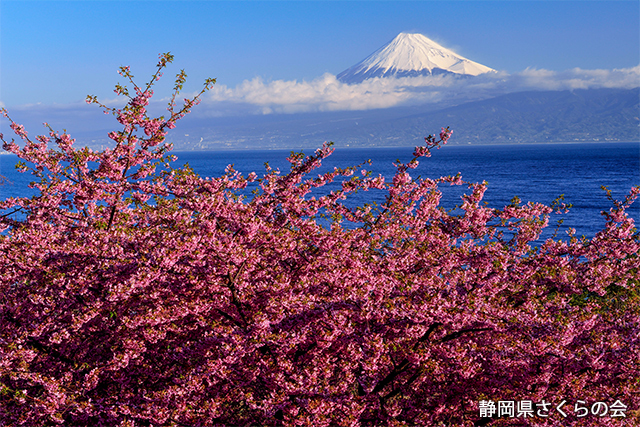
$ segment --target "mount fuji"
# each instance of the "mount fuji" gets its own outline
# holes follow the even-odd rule
[[[378,77],[406,77],[447,73],[476,76],[483,73],[496,72],[493,69],[465,58],[442,46],[421,34],[415,33],[401,33],[390,42],[376,51],[359,63],[337,75],[338,80],[347,84],[359,83],[367,79]]]

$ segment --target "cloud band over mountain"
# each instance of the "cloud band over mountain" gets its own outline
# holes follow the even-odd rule
[[[452,74],[394,78],[374,78],[355,84],[345,84],[329,73],[311,81],[293,81],[277,80],[266,82],[260,78],[246,80],[235,88],[218,85],[206,96],[202,113],[212,115],[293,113],[319,111],[362,110],[454,101],[477,100],[512,92],[531,90],[561,90],[611,88],[623,88],[628,89],[640,86],[640,65],[632,68],[608,70],[586,70],[578,68],[559,72],[542,69],[530,68],[518,73],[508,74],[503,72],[491,73],[473,77],[460,77]]]

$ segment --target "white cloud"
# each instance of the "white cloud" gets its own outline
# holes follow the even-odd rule
[[[603,69],[587,70],[576,68],[569,70],[558,72],[542,69],[534,69],[528,68],[522,72],[513,75],[513,81],[523,89],[554,90],[589,89],[598,88],[624,88],[628,89],[640,86],[640,65],[632,68],[607,70]]]
[[[448,75],[409,77],[396,79],[378,78],[351,85],[342,83],[329,73],[311,81],[293,81],[277,80],[266,82],[260,78],[245,81],[233,89],[224,85],[215,86],[204,98],[204,115],[220,115],[244,113],[257,114],[290,113],[317,111],[362,110],[442,102],[449,99],[475,100],[512,92],[531,90],[566,90],[596,88],[631,88],[640,86],[640,65],[632,68],[608,70],[586,70],[578,68],[559,72],[549,70],[529,68],[521,72],[510,75],[504,72],[486,74],[471,78]]]
[[[327,73],[322,76],[309,82],[305,81],[286,81],[280,80],[265,82],[259,78],[245,81],[233,89],[223,85],[214,87],[205,98],[207,104],[228,103],[244,103],[259,107],[262,113],[288,113],[314,111],[358,110],[385,108],[402,105],[437,101],[440,97],[441,88],[454,86],[456,81],[454,76],[429,76],[394,79],[372,79],[352,86],[339,82],[334,75]]]

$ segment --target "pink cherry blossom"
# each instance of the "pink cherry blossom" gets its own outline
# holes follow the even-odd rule
[[[246,176],[229,167],[221,177],[202,178],[188,168],[155,168],[176,161],[164,137],[216,81],[208,78],[202,91],[177,109],[175,100],[187,77],[183,70],[177,76],[167,119],[149,117],[145,108],[153,95],[151,87],[174,57],[161,53],[157,72],[146,86],[136,86],[128,66],[120,70],[133,86],[134,97],[120,84],[116,91],[130,99],[125,107],[113,110],[91,96],[86,99],[114,116],[123,128],[109,133],[113,146],[99,152],[77,147],[69,134],[51,131],[33,139],[1,109],[22,145],[2,139],[4,148],[27,162],[18,166],[40,176],[35,197],[0,201],[0,425],[163,425],[464,426],[485,425],[477,410],[480,400],[622,402],[628,409],[624,418],[583,417],[566,421],[573,426],[634,426],[640,424],[638,384],[640,235],[625,211],[640,193],[635,186],[624,201],[612,200],[605,227],[594,238],[578,240],[571,232],[565,239],[537,241],[551,214],[567,207],[514,203],[498,209],[482,205],[487,183],[465,183],[459,175],[430,179],[410,176],[411,169],[450,139],[451,131],[444,127],[438,137],[428,136],[391,180],[371,176],[363,164],[312,175],[334,151],[329,142],[310,156],[292,154],[288,174],[270,168],[261,176],[254,172]],[[457,215],[440,206],[442,185],[468,185]],[[385,195],[382,204],[352,207],[346,202],[358,189]],[[555,426],[565,421],[556,417],[526,419],[527,425]],[[520,418],[495,418],[486,425],[523,425]],[[258,188],[252,197],[240,197],[239,191],[255,180]],[[331,182],[341,182],[335,191],[313,192]]]

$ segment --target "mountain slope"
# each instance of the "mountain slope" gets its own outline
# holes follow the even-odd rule
[[[410,145],[419,143],[426,134],[439,131],[440,127],[449,126],[454,130],[451,144],[539,143],[552,142],[640,141],[640,88],[630,89],[597,89],[566,91],[537,91],[512,93],[481,101],[471,102],[437,111],[427,112],[369,124],[358,129],[354,127],[337,135],[332,135],[331,139],[352,144],[367,142],[373,145]]]
[[[461,56],[420,34],[401,33],[390,42],[354,66],[338,74],[337,78],[344,83],[359,83],[366,79],[377,77],[400,77],[437,74],[445,72],[471,76],[496,71],[483,65],[469,60]]]

